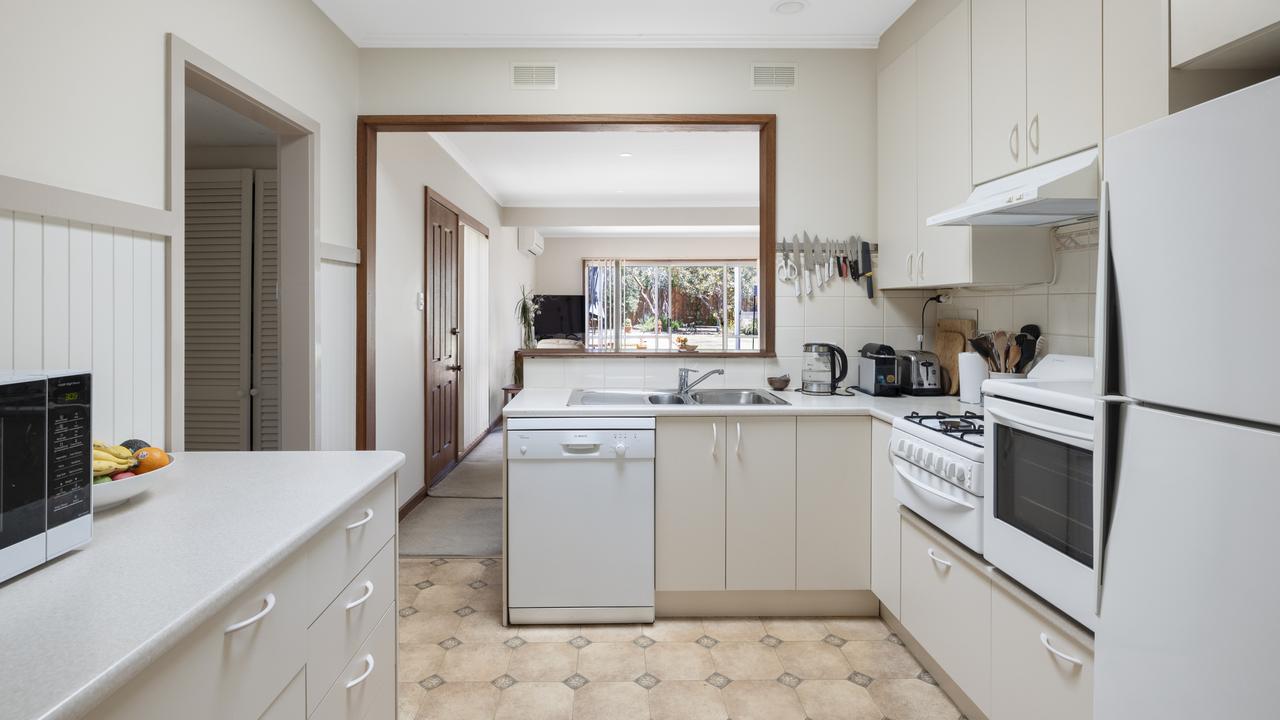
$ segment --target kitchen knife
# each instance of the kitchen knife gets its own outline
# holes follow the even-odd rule
[[[800,240],[798,235],[793,235],[792,242],[792,250],[796,257],[789,269],[789,273],[793,282],[795,283],[795,295],[798,299],[802,293],[803,279],[801,272],[798,268],[803,265],[803,259],[800,253]]]
[[[827,284],[826,261],[826,241],[815,235],[814,239],[817,246],[817,250],[816,255],[817,263],[816,267],[819,287],[823,287]]]
[[[801,250],[801,273],[803,277],[804,285],[804,292],[810,296],[813,292],[813,281],[810,274],[813,262],[813,252],[812,243],[806,231],[803,234]]]
[[[834,276],[836,271],[836,258],[837,250],[834,239],[830,239],[826,242],[828,243],[827,265],[827,274],[828,278]]]
[[[861,274],[866,280],[866,295],[868,299],[874,299],[874,291],[873,282],[874,276],[872,268],[870,243],[859,239],[860,253],[860,270]]]

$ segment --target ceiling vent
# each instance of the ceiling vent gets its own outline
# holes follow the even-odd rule
[[[511,89],[530,90],[556,90],[558,86],[558,66],[553,63],[511,63]]]
[[[797,68],[796,64],[778,64],[752,64],[752,71],[751,86],[753,90],[788,90],[795,87]]]

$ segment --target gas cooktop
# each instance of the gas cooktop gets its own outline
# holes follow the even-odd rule
[[[980,448],[984,447],[983,434],[983,416],[968,410],[962,414],[954,414],[939,412],[932,415],[922,415],[914,411],[903,418],[908,422],[943,434],[975,447]]]

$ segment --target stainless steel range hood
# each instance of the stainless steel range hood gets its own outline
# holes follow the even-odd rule
[[[977,186],[964,203],[929,217],[927,226],[959,225],[964,226],[1051,226],[1098,215],[1098,148],[1092,148]]]

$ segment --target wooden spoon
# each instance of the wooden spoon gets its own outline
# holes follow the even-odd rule
[[[996,372],[1006,372],[1006,367],[1005,363],[1008,344],[1008,335],[1004,330],[995,331],[992,341],[996,364]]]
[[[1010,368],[1010,372],[1017,372],[1017,368],[1022,356],[1022,351],[1020,346],[1016,343],[1011,343],[1008,350],[1008,355],[1005,367]]]

